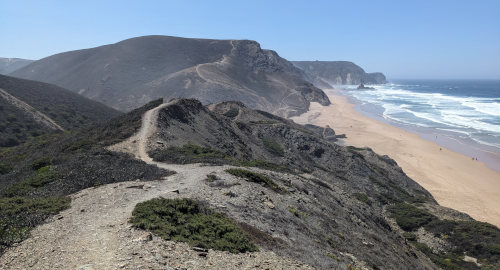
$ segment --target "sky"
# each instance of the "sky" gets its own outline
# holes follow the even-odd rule
[[[194,1],[187,0],[173,1],[121,1],[87,0],[83,1],[53,0],[34,1],[14,0],[0,0],[0,57],[13,57],[31,59],[38,59],[66,51],[99,46],[138,36],[149,35],[164,35],[188,37],[222,39],[248,39],[258,41],[263,48],[275,50],[283,57],[289,60],[318,60],[333,61],[340,60],[353,61],[369,72],[381,71],[390,79],[500,79],[500,0],[450,1],[446,0],[394,1],[345,1],[300,0]]]

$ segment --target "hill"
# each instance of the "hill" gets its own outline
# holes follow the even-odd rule
[[[80,128],[99,122],[103,122],[122,113],[101,104],[83,97],[70,91],[57,86],[44,83],[0,75],[0,146],[13,146],[26,141],[28,138],[37,136],[55,131],[62,131],[71,129]]]
[[[386,83],[385,75],[379,72],[373,73],[366,73],[362,68],[351,62],[345,61],[292,61],[292,63],[306,72],[308,80],[319,87],[326,88],[325,82],[330,85],[348,85],[355,84],[353,85],[366,84],[382,84]]]
[[[252,108],[268,111],[283,116],[297,115],[307,111],[310,101],[315,101],[328,106],[329,100],[322,91],[303,79],[304,73],[272,50],[263,50],[257,42],[246,40],[223,40],[195,39],[164,36],[146,36],[125,40],[117,43],[89,49],[61,53],[37,61],[13,73],[13,76],[56,84],[120,110],[127,111],[142,105],[151,100],[162,97],[167,100],[180,97],[194,97],[206,104],[227,100],[240,100]]]
[[[6,75],[19,69],[35,61],[33,60],[29,60],[17,58],[4,58],[0,57],[0,74],[5,75]]]
[[[96,268],[159,268],[163,267],[199,269],[209,268],[282,267],[295,269],[312,267],[322,269],[478,269],[475,259],[484,267],[500,263],[498,252],[500,230],[490,224],[475,221],[464,214],[439,206],[429,193],[406,175],[393,160],[386,156],[380,156],[366,148],[344,147],[325,140],[330,135],[313,126],[302,126],[262,111],[249,109],[240,102],[225,102],[204,106],[197,100],[175,99],[163,105],[161,100],[87,130],[17,147],[1,155],[0,161],[13,169],[0,177],[0,210],[4,224],[3,241],[12,239],[13,232],[24,224],[40,224],[44,218],[67,208],[34,231],[32,237],[5,252],[0,261],[1,269],[50,266],[54,269],[72,269],[90,265]],[[38,203],[27,215],[16,215],[17,206],[29,198],[39,200],[72,194],[57,210]],[[239,248],[253,253],[233,254],[219,250],[228,250],[237,253]],[[226,239],[221,242],[209,232],[215,232]],[[163,222],[172,218],[177,222]]]

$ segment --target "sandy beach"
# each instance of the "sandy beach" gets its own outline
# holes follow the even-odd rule
[[[466,213],[478,220],[488,222],[500,227],[500,173],[486,167],[483,163],[473,160],[469,157],[450,150],[431,141],[423,139],[417,135],[366,116],[356,110],[346,97],[339,94],[335,91],[329,91],[328,95],[333,105],[323,106],[317,103],[312,103],[309,111],[301,116],[292,118],[295,122],[303,124],[308,123],[323,126],[328,125],[334,129],[337,134],[346,134],[345,144],[360,147],[369,147],[379,154],[387,154],[392,158],[402,167],[406,174],[428,190],[440,204]]]

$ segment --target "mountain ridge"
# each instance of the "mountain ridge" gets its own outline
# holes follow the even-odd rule
[[[0,146],[13,146],[26,141],[27,139],[56,131],[62,131],[85,127],[94,123],[106,121],[113,117],[117,116],[121,113],[95,101],[88,99],[70,91],[57,86],[44,83],[0,75],[0,123],[1,131]]]
[[[35,61],[36,60],[30,60],[18,58],[8,58],[0,57],[0,75],[6,75],[19,69]]]
[[[319,89],[304,79],[302,71],[273,51],[261,49],[260,44],[254,41],[244,40],[223,40],[182,38],[167,36],[145,36],[125,40],[116,43],[93,48],[61,53],[39,60],[10,74],[17,77],[32,79],[56,84],[120,110],[127,111],[139,106],[153,99],[162,97],[168,100],[172,98],[197,98],[205,104],[228,100],[241,100],[252,108],[264,110],[283,116],[298,115],[308,110],[309,102],[315,101],[325,105],[330,104],[327,96]]]

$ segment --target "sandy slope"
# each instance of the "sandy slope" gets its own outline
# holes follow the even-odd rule
[[[380,154],[386,154],[395,159],[407,174],[430,192],[440,204],[466,213],[478,220],[489,222],[500,227],[500,173],[486,167],[482,162],[474,161],[468,157],[449,150],[433,142],[422,139],[417,135],[367,117],[354,109],[354,105],[349,102],[345,96],[336,94],[328,96],[332,102],[332,106],[322,106],[317,103],[312,103],[309,112],[298,117],[291,118],[298,123],[309,123],[322,126],[329,125],[339,134],[343,133],[347,134],[346,144],[361,147],[368,146]]]

